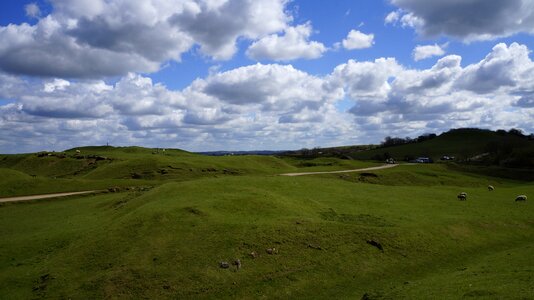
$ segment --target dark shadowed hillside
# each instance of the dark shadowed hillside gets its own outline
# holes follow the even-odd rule
[[[381,145],[351,146],[346,147],[306,149],[287,153],[285,155],[300,157],[336,156],[341,158],[365,160],[377,160],[382,161],[390,157],[400,161],[409,161],[419,157],[428,157],[438,162],[443,156],[454,157],[454,162],[488,165],[497,165],[502,167],[529,168],[534,167],[534,141],[531,136],[525,136],[520,131],[513,129],[507,132],[503,130],[495,131],[472,128],[463,129],[453,129],[439,135],[425,135],[414,139],[392,138],[388,137]]]

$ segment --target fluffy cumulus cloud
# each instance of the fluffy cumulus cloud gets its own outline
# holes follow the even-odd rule
[[[359,62],[351,59],[347,63],[337,66],[329,78],[330,82],[344,87],[344,89],[349,96],[354,99],[379,99],[384,97],[390,92],[391,88],[389,83],[389,79],[395,77],[403,68],[392,58],[381,58],[371,62]]]
[[[109,1],[97,0],[52,0],[53,13],[41,18],[34,26],[26,23],[0,26],[0,71],[16,74],[69,78],[78,78],[123,75],[129,72],[153,72],[158,70],[163,63],[170,60],[179,61],[183,53],[198,45],[204,54],[217,59],[230,59],[236,51],[236,42],[239,38],[256,39],[284,30],[292,18],[283,11],[287,0],[268,0],[264,1],[244,0],[228,0],[224,1],[202,0],[167,1],[149,0],[138,2],[122,0]],[[25,8],[28,15],[34,17],[40,17],[39,7],[35,4],[30,4]]]
[[[280,149],[376,142],[387,135],[403,136],[441,131],[456,127],[520,128],[527,132],[534,131],[532,120],[534,116],[534,63],[529,57],[529,50],[526,46],[514,43],[509,45],[497,44],[489,54],[476,63],[462,66],[462,57],[455,55],[442,56],[432,67],[425,69],[411,69],[390,58],[381,58],[371,61],[350,60],[337,66],[327,75],[315,76],[289,65],[273,64],[257,64],[224,71],[214,71],[207,77],[198,79],[182,90],[172,90],[141,75],[130,73],[114,83],[100,80],[26,79],[0,72],[0,99],[10,100],[0,105],[0,152],[51,149],[59,150],[84,144],[143,145],[158,147],[176,147],[194,150],[237,149]]]
[[[436,56],[442,56],[445,54],[445,50],[443,49],[447,46],[442,46],[435,44],[433,45],[419,45],[415,47],[412,53],[413,59],[416,61],[424,60],[425,59]]]
[[[277,148],[293,147],[296,140],[304,146],[314,147],[319,140],[309,138],[314,134],[321,135],[347,131],[351,126],[350,118],[339,113],[334,106],[336,99],[342,97],[343,91],[338,87],[329,87],[323,78],[316,77],[287,65],[269,65],[257,64],[224,72],[214,73],[207,78],[195,80],[191,85],[180,91],[172,91],[144,76],[129,74],[114,84],[91,80],[71,81],[60,79],[26,82],[4,73],[0,84],[11,87],[0,98],[14,99],[15,103],[1,106],[0,129],[4,132],[9,132],[9,136],[0,136],[0,148],[6,152],[16,141],[19,149],[58,148],[86,144],[101,144],[109,141],[113,144],[140,144],[148,146],[182,147],[191,149],[192,144],[200,145],[195,150],[217,149],[235,146],[240,149]],[[22,129],[28,130],[27,137],[22,137]],[[325,122],[332,122],[331,126],[325,127]],[[28,124],[20,128],[20,122]],[[24,90],[23,84],[30,88]]]
[[[342,44],[344,48],[349,50],[369,48],[374,44],[374,34],[366,34],[361,32],[357,30],[351,30],[348,34],[346,38],[342,41]]]
[[[533,65],[529,57],[529,49],[524,45],[513,43],[509,46],[502,42],[494,47],[491,53],[478,63],[466,67],[457,85],[460,88],[472,91],[481,94],[487,94],[502,89],[519,88],[520,91],[523,88],[532,88]]]
[[[261,60],[265,59],[279,61],[287,61],[301,58],[308,59],[313,59],[321,57],[326,50],[326,47],[321,43],[314,41],[310,41],[309,38],[312,33],[312,29],[311,22],[293,27],[289,27],[285,30],[283,35],[273,34],[265,37],[253,43],[246,52],[248,56],[256,60]]]
[[[349,111],[356,116],[356,121],[370,132],[374,130],[387,130],[400,136],[415,131],[440,131],[453,127],[474,127],[503,128],[518,127],[530,132],[534,129],[527,119],[533,114],[529,101],[534,86],[531,78],[534,71],[534,63],[528,56],[529,51],[525,46],[514,43],[510,45],[497,44],[489,55],[478,63],[469,65],[464,68],[461,67],[461,57],[454,55],[447,56],[439,60],[432,68],[424,70],[402,69],[397,71],[396,75],[388,81],[382,77],[383,85],[389,84],[388,93],[364,97],[357,94],[352,95],[356,105]]]
[[[434,1],[418,0],[391,0],[392,4],[400,8],[396,12],[389,13],[384,22],[389,23],[401,22],[403,26],[413,27],[421,34],[428,37],[443,35],[455,37],[466,41],[479,40],[485,40],[508,36],[522,32],[534,34],[534,0],[517,0],[495,1],[479,0],[461,1],[439,0]]]

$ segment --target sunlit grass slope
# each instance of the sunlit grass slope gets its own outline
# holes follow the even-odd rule
[[[492,299],[527,299],[534,294],[534,261],[531,254],[534,246],[534,208],[530,202],[519,203],[514,201],[516,194],[534,195],[534,185],[454,172],[442,166],[417,165],[357,174],[286,177],[257,173],[248,175],[208,177],[165,183],[147,192],[133,191],[37,202],[4,204],[0,208],[0,295],[7,299],[50,298],[92,299],[101,298],[139,299],[172,298],[248,299],[269,298],[359,299],[366,294],[369,299],[458,299],[464,297],[484,297]],[[239,259],[243,268],[220,269],[218,262]],[[458,201],[456,196],[461,190],[468,193],[468,201]],[[495,186],[495,191],[489,192],[486,187],[489,182]],[[271,255],[265,249],[275,247],[278,253]],[[383,251],[367,242],[379,242]],[[256,258],[249,256],[254,251],[260,255]]]
[[[10,155],[0,155],[0,176],[6,180],[0,181],[0,197],[33,194],[100,189],[105,189],[112,186],[127,186],[150,185],[154,186],[171,181],[183,181],[209,177],[278,174],[287,172],[336,170],[360,168],[375,165],[374,163],[327,158],[319,158],[305,161],[269,156],[229,156],[217,157],[200,155],[173,149],[152,149],[137,147],[105,147],[81,147],[57,153],[45,153]]]

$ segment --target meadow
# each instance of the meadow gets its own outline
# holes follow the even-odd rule
[[[168,299],[287,299],[291,298],[320,299],[532,299],[534,292],[534,209],[530,199],[525,202],[514,201],[518,194],[534,195],[534,183],[464,172],[444,164],[404,165],[377,171],[295,177],[278,176],[286,172],[344,170],[380,165],[375,162],[329,158],[306,159],[266,156],[239,156],[209,157],[180,151],[137,148],[88,147],[73,149],[61,154],[0,155],[1,197],[8,196],[103,188],[102,193],[54,199],[0,204],[0,298],[5,299]],[[467,201],[458,201],[456,195],[464,190],[468,195]],[[220,267],[222,261],[230,263],[228,270]],[[106,192],[108,187],[119,187],[115,192]],[[240,258],[241,268],[231,265]],[[491,192],[486,188],[490,184],[496,188]],[[275,248],[271,255],[265,250]]]

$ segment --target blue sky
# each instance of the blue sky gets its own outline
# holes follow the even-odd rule
[[[491,1],[485,0],[462,1],[388,0],[338,1],[232,0],[127,1],[123,0],[51,0],[47,1],[5,1],[0,4],[0,153],[48,150],[59,150],[84,145],[106,144],[180,148],[195,151],[222,150],[283,149],[379,142],[386,136],[415,136],[430,132],[438,133],[455,127],[519,128],[528,133],[534,132],[534,66],[532,59],[534,16],[534,0]]]

